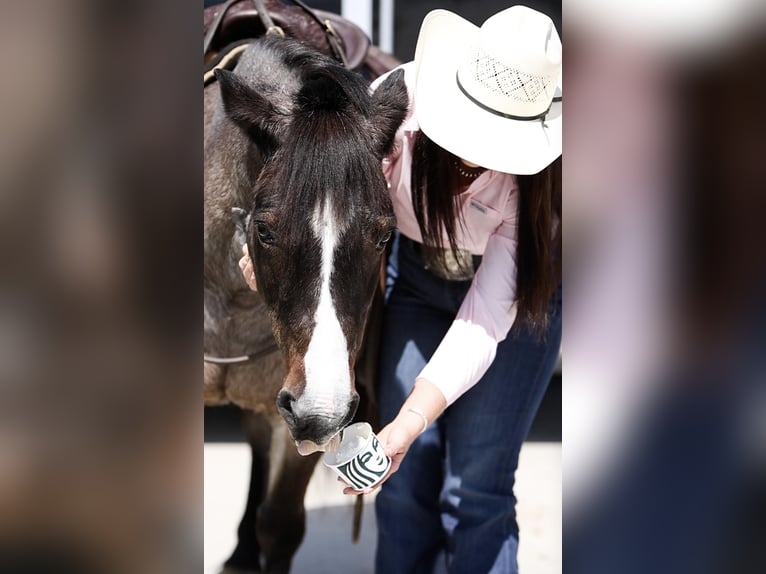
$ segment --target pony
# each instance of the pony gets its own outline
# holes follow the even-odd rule
[[[215,70],[216,81],[204,90],[204,143],[204,342],[207,359],[203,376],[206,405],[233,403],[245,410],[244,429],[254,455],[248,504],[238,532],[239,543],[226,565],[241,570],[287,572],[305,531],[304,495],[319,452],[353,418],[360,400],[355,373],[386,246],[396,223],[380,161],[392,150],[394,135],[407,114],[408,98],[402,75],[395,72],[371,95],[365,79],[300,41],[265,35],[246,48],[233,71]],[[258,291],[248,289],[237,263],[245,242],[253,261]],[[258,359],[247,361],[231,358],[243,356]]]

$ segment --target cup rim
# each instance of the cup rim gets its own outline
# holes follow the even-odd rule
[[[348,462],[357,456],[367,448],[374,434],[371,425],[366,422],[356,422],[342,429],[343,434],[343,438],[336,452],[326,451],[323,456],[323,463],[328,466],[333,467],[339,466]],[[345,438],[346,436],[346,431],[356,427],[360,427],[364,428],[367,434],[367,437],[363,447],[358,451],[344,459],[338,459],[337,454],[340,450],[340,446]],[[330,463],[330,456],[335,461]]]

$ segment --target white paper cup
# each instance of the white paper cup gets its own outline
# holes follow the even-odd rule
[[[335,452],[326,452],[323,457],[323,463],[330,468],[350,486],[354,489],[360,491],[376,485],[386,476],[391,465],[391,460],[385,453],[381,444],[368,423],[362,422],[348,426],[343,432],[341,443]]]

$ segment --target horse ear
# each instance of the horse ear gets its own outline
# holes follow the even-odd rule
[[[273,148],[277,141],[277,133],[275,120],[278,116],[277,111],[270,101],[249,86],[235,73],[221,69],[217,69],[213,72],[220,85],[221,94],[226,115],[252,138],[260,148]]]
[[[377,153],[382,158],[389,154],[392,150],[396,132],[405,118],[408,110],[409,100],[403,70],[397,70],[388,76],[372,95],[373,112],[374,138]]]

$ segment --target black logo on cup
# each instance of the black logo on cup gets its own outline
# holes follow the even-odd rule
[[[390,465],[390,461],[380,447],[376,437],[372,438],[372,446],[375,452],[366,452],[348,462],[338,467],[338,471],[342,473],[357,490],[361,490],[370,486],[378,482],[386,473]]]

